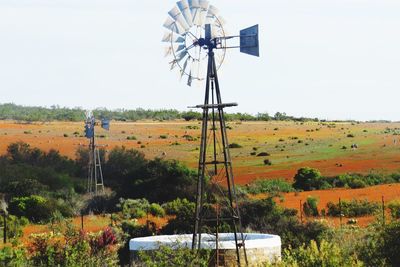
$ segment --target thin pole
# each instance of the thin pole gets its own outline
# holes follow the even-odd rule
[[[218,245],[219,241],[219,206],[217,203],[216,208],[216,214],[217,218],[216,223],[216,266],[220,266],[219,263],[219,243]]]
[[[82,211],[81,213],[81,230],[85,229],[84,228],[84,216]]]
[[[340,219],[340,227],[342,227],[342,215],[343,217],[342,211],[341,198],[339,198],[339,205]]]
[[[384,227],[385,225],[385,204],[384,197],[382,194],[382,221]]]
[[[4,212],[3,217],[3,226],[4,224],[3,233],[3,242],[4,244],[7,243],[7,224],[6,215]]]
[[[299,204],[300,202],[299,206],[300,216],[300,220],[302,224],[303,222],[303,218],[302,214],[303,216],[302,209],[302,201],[300,198]]]

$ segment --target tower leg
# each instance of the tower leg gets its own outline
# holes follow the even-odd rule
[[[216,67],[213,52],[209,50],[205,97],[204,101],[202,123],[202,130],[198,170],[197,190],[193,237],[192,242],[192,248],[201,248],[201,243],[202,223],[206,221],[216,221],[216,234],[219,230],[220,221],[225,220],[231,225],[233,232],[236,246],[237,262],[239,266],[241,265],[240,254],[240,248],[243,248],[244,252],[246,265],[247,265],[247,257],[244,245],[244,239],[234,182],[233,172],[224,116],[223,104],[221,97]],[[216,177],[219,175],[217,165],[220,164],[224,170],[220,169],[225,177],[227,189],[228,197],[222,194],[223,200],[227,205],[226,209],[227,213],[226,216],[219,218],[219,210],[216,218],[207,218],[204,211],[205,195],[206,168],[208,164],[213,166],[212,176]],[[212,144],[213,154],[211,155],[211,161],[206,162],[210,157],[207,157],[208,138],[212,137]],[[216,160],[221,157],[218,155],[217,146],[218,141],[222,142],[222,160]],[[209,136],[208,124],[211,123],[211,136]],[[211,118],[210,122],[209,109],[212,109]],[[208,105],[211,97],[212,104]],[[218,199],[217,197],[217,207],[219,207]],[[214,113],[217,106],[217,114]],[[219,125],[219,131],[215,128]],[[218,233],[216,240],[218,243]],[[217,135],[221,139],[218,140]]]

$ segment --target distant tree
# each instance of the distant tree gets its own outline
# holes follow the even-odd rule
[[[182,118],[186,120],[187,121],[196,120],[201,119],[201,114],[197,112],[191,111],[187,111],[189,112],[183,112],[182,114]]]
[[[307,167],[304,167],[299,169],[294,177],[294,182],[293,187],[297,189],[301,189],[307,191],[312,190],[319,187],[319,185],[321,182],[321,176],[320,172],[316,169],[311,168]]]

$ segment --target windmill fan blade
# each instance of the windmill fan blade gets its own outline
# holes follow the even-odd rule
[[[182,0],[177,2],[177,5],[185,19],[187,24],[191,27],[192,25],[193,27],[193,20],[192,15],[190,11],[190,6],[188,0]]]
[[[188,78],[187,85],[190,86],[192,85],[192,76],[191,71],[188,76]]]
[[[165,50],[164,57],[166,57],[172,54],[172,47],[166,47]]]
[[[200,77],[198,76],[199,72],[199,61],[195,61],[194,59],[191,65],[191,69],[190,71],[191,75],[192,75],[196,78]]]
[[[162,39],[162,42],[170,42],[172,38],[172,33],[165,33]]]
[[[176,23],[176,21],[169,17],[168,17],[163,26],[168,29],[180,35],[184,34],[185,33],[185,29],[178,23]]]
[[[186,47],[183,43],[182,45],[179,45],[175,52],[176,53],[177,53],[183,50],[184,49],[186,49]]]
[[[180,11],[179,8],[175,7],[168,12],[168,14],[181,26],[186,32],[190,27],[186,22],[185,18],[184,17]]]
[[[189,0],[190,9],[191,11],[193,24],[200,26],[200,17],[201,9],[200,11],[201,6],[200,5],[199,0]]]
[[[172,70],[176,67],[177,63],[177,62],[178,61],[174,60],[170,62],[171,68],[170,66],[170,70]]]
[[[166,42],[183,43],[185,42],[185,38],[180,35],[178,35],[172,32],[168,32],[166,33],[165,33],[162,39],[162,42]]]
[[[208,15],[210,15],[217,16],[219,12],[219,10],[214,6],[213,5],[209,5],[208,11]]]
[[[185,42],[185,38],[184,38],[180,36],[180,37],[177,38],[173,41],[176,43],[184,43]]]
[[[208,11],[209,2],[205,0],[199,0],[200,8],[201,6],[200,10],[199,25],[201,25],[205,24],[205,22]]]
[[[184,50],[177,55],[176,57],[176,61],[178,62],[182,60],[188,53],[186,49]]]

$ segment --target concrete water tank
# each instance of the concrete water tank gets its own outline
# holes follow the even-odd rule
[[[246,252],[249,266],[259,266],[267,262],[273,262],[281,260],[281,240],[279,236],[270,234],[248,233],[244,233],[245,239]],[[182,235],[166,235],[142,237],[131,239],[129,245],[132,258],[134,258],[138,251],[149,251],[156,250],[161,246],[169,246],[173,248],[191,248],[192,244],[192,234],[184,234]],[[218,251],[223,257],[223,266],[237,266],[236,261],[236,251],[234,237],[233,233],[219,233]],[[215,250],[216,243],[214,235],[206,234],[202,234],[201,248]],[[242,261],[244,261],[243,247],[240,251]]]

